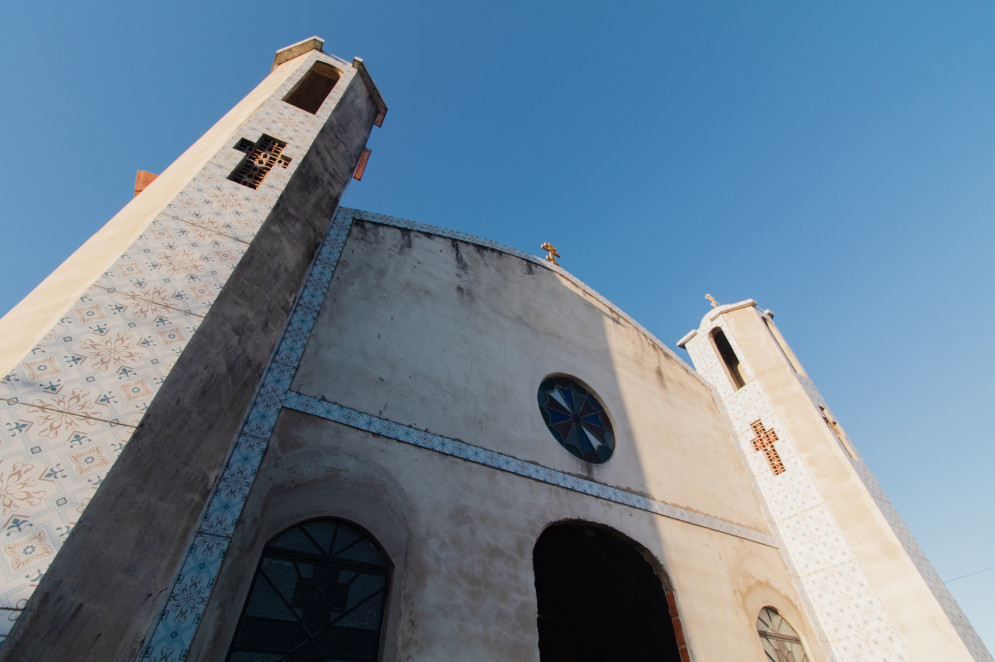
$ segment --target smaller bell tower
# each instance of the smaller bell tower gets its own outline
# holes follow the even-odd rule
[[[695,369],[717,392],[772,522],[782,541],[781,550],[801,594],[805,596],[826,651],[842,662],[893,660],[963,660],[992,661],[992,657],[941,580],[774,323],[771,311],[759,309],[753,299],[721,306],[710,297],[713,307],[698,326],[677,343],[689,352]]]

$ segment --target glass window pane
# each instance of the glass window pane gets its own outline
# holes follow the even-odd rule
[[[374,541],[355,526],[332,518],[303,523],[278,535],[265,547],[228,656],[229,662],[306,662],[312,660],[329,661],[340,659],[376,661],[378,657],[389,572],[388,562]]]

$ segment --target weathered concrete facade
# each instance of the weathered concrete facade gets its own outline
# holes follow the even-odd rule
[[[757,614],[772,607],[791,625],[809,660],[992,659],[930,580],[911,540],[859,459],[846,459],[817,412],[823,403],[774,327],[757,316],[751,302],[714,311],[685,342],[699,372],[691,369],[637,323],[562,269],[531,255],[452,231],[337,206],[386,107],[359,59],[350,64],[322,53],[314,38],[280,51],[266,80],[0,324],[3,413],[21,438],[0,457],[0,470],[26,476],[26,489],[45,492],[4,514],[24,522],[6,530],[8,565],[5,609],[16,624],[0,651],[3,660],[218,660],[230,655],[271,542],[301,523],[328,517],[357,526],[377,544],[389,574],[376,658],[383,660],[539,660],[544,616],[538,591],[538,540],[565,524],[592,538],[607,532],[646,564],[666,614],[659,625],[674,640],[665,660],[765,660]],[[556,442],[537,404],[537,388],[550,376],[567,376],[595,395],[612,423],[614,454],[602,464],[584,461]],[[224,254],[235,264],[221,276],[200,267]],[[716,327],[724,328],[730,349],[724,355],[709,338]],[[122,339],[118,350],[95,350],[107,334]],[[812,516],[835,527],[813,535]],[[135,379],[146,383],[132,402],[126,397]],[[64,477],[46,475],[62,457]],[[102,397],[117,390],[129,407]],[[615,572],[609,558],[591,572]],[[88,427],[112,430],[106,441]]]
[[[341,209],[338,221],[349,234],[268,444],[226,558],[249,559],[222,567],[190,658],[215,660],[227,650],[238,615],[227,606],[244,602],[262,544],[292,522],[332,513],[360,523],[382,542],[395,563],[384,659],[538,659],[535,592],[531,550],[543,529],[555,522],[577,520],[608,526],[635,541],[658,561],[662,581],[674,594],[685,637],[694,659],[729,659],[749,653],[762,660],[754,623],[761,607],[776,603],[809,640],[816,641],[740,458],[709,389],[675,357],[630,320],[567,275],[533,258],[400,220]],[[558,446],[544,426],[535,405],[535,388],[545,376],[559,371],[585,378],[611,410],[620,443],[616,456],[602,466],[586,464]],[[824,659],[815,647],[810,659]]]

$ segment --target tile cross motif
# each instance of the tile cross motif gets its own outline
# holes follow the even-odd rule
[[[774,429],[766,430],[761,420],[759,419],[750,424],[755,435],[753,439],[751,440],[754,450],[763,452],[774,475],[778,475],[784,472],[785,468],[781,459],[777,451],[774,446],[774,442],[778,441],[778,437]]]
[[[275,165],[285,168],[291,163],[291,158],[281,155],[287,143],[264,134],[255,142],[242,138],[233,148],[246,154],[246,155],[231,174],[228,179],[256,190]]]

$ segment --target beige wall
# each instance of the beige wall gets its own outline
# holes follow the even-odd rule
[[[339,516],[365,527],[383,545],[394,566],[386,623],[384,660],[539,660],[532,550],[542,530],[552,522],[582,520],[607,525],[642,545],[666,571],[673,585],[684,630],[695,660],[763,660],[754,622],[761,607],[774,604],[808,641],[814,641],[776,549],[459,460],[285,409],[278,424],[209,605],[188,660],[217,660],[226,654],[264,542],[295,522],[319,516]],[[812,662],[825,659],[809,646]]]
[[[292,389],[403,423],[625,489],[764,531],[768,527],[708,387],[677,359],[562,276],[511,255],[445,238],[360,221],[355,224]],[[557,372],[572,375],[593,389],[612,417],[618,440],[615,456],[601,466],[578,461],[554,442],[537,411],[536,392],[542,379]]]
[[[766,519],[710,391],[684,364],[575,283],[556,272],[506,253],[445,237],[367,222],[354,224],[291,389],[385,419],[505,454],[543,467],[594,480],[766,533]],[[560,520],[581,520],[609,526],[644,547],[672,586],[693,660],[764,660],[754,624],[762,606],[776,606],[807,641],[811,660],[825,660],[776,547],[599,498],[285,409],[278,420],[188,660],[218,660],[227,650],[262,547],[275,534],[307,517],[342,516],[369,530],[385,548],[394,565],[383,660],[539,660],[532,550],[543,529]],[[589,384],[609,410],[617,435],[616,455],[601,467],[580,462],[557,444],[543,424],[535,400],[539,382],[550,373],[568,373]]]

